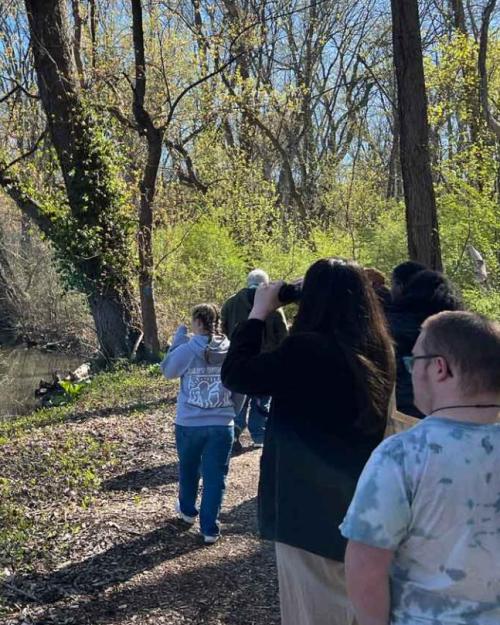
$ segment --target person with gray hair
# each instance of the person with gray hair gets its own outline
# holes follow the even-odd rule
[[[234,330],[239,323],[247,320],[253,305],[256,289],[261,285],[266,285],[270,282],[268,274],[259,267],[249,272],[247,279],[247,286],[230,297],[224,304],[221,310],[222,328],[225,335],[230,339]],[[233,446],[233,453],[241,452],[243,448],[239,438],[248,423],[248,429],[255,447],[263,447],[265,426],[269,412],[271,398],[267,396],[249,396],[235,420],[235,440]],[[283,310],[280,308],[267,318],[261,351],[268,352],[277,348],[288,334],[288,328]]]
[[[264,270],[256,268],[248,273],[247,280],[247,288],[254,288],[259,286],[262,284],[266,285],[270,282],[268,274]]]

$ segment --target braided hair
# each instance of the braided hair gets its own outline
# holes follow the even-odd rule
[[[198,319],[201,322],[205,330],[209,336],[210,341],[214,335],[220,334],[220,315],[218,307],[214,304],[205,303],[207,304],[200,304],[194,307],[192,311],[192,320]]]

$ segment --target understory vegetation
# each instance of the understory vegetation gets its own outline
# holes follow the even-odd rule
[[[113,466],[120,453],[119,441],[95,431],[78,432],[78,424],[92,419],[120,415],[133,418],[157,405],[161,405],[171,394],[174,386],[163,379],[155,367],[133,366],[123,363],[116,365],[113,371],[98,374],[74,402],[58,407],[41,409],[27,416],[0,421],[0,528],[0,571],[27,571],[35,561],[49,566],[64,557],[64,551],[71,537],[81,529],[67,521],[73,510],[90,506],[94,497],[99,491],[103,477]]]

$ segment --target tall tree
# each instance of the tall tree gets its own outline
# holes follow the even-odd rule
[[[41,101],[46,115],[50,137],[58,159],[69,210],[64,217],[47,210],[24,191],[19,180],[4,167],[0,167],[0,182],[22,210],[31,216],[41,229],[53,242],[78,288],[86,293],[102,352],[109,358],[129,356],[136,342],[138,333],[134,322],[133,301],[127,267],[131,266],[129,238],[130,220],[124,209],[125,196],[118,182],[109,143],[79,91],[73,65],[73,49],[67,21],[65,0],[24,0],[28,16],[32,51]]]
[[[409,254],[411,259],[421,262],[431,268],[441,270],[442,266],[437,214],[429,151],[429,129],[427,113],[427,102],[425,86],[418,0],[391,0],[393,32],[393,53],[397,79],[398,105],[400,124],[400,156],[404,190]]]
[[[478,60],[478,67],[480,79],[480,96],[483,116],[488,126],[499,142],[500,140],[500,118],[496,117],[491,107],[489,98],[488,77],[486,65],[488,42],[488,32],[492,14],[496,6],[497,0],[489,0],[484,8],[482,18],[480,36],[480,44]]]
[[[145,347],[151,357],[157,356],[160,350],[153,287],[153,272],[154,268],[152,239],[153,221],[153,203],[158,172],[162,153],[164,129],[160,127],[156,127],[145,107],[146,85],[146,62],[145,58],[142,7],[141,0],[132,0],[133,36],[135,63],[134,114],[140,135],[145,136],[147,144],[147,153],[146,162],[140,184],[138,246],[139,258],[139,287]]]

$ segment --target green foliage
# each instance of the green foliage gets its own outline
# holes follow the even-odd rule
[[[33,521],[30,519],[24,506],[17,503],[13,494],[13,487],[12,480],[0,476],[0,564],[10,565],[14,562],[20,561],[25,555],[25,547],[29,534],[30,529],[33,527]]]
[[[246,267],[238,245],[231,237],[227,228],[212,220],[203,218],[190,224],[180,224],[157,233],[155,240],[156,257],[163,259],[157,271],[157,301],[158,309],[165,320],[172,320],[170,328],[181,319],[189,319],[191,309],[195,304],[207,301],[220,302],[240,285],[241,277],[245,273]]]
[[[58,535],[65,527],[64,519],[56,523],[57,529],[54,533],[54,520],[43,512],[44,506],[60,502],[85,507],[89,505],[100,486],[102,469],[113,461],[114,446],[91,435],[60,434],[57,440],[47,441],[37,439],[18,442],[11,451],[11,465],[5,468],[11,477],[0,479],[0,565],[14,567],[21,565],[26,566],[32,559],[41,554],[32,551],[32,545],[40,536],[45,534],[46,558],[50,555],[51,538]]]
[[[130,186],[126,184],[123,173],[128,163],[119,148],[119,144],[110,131],[116,128],[116,123],[108,116],[98,115],[91,105],[82,101],[79,110],[70,116],[70,121],[79,135],[70,171],[66,172],[66,188],[53,184],[53,178],[59,173],[59,163],[55,150],[50,145],[37,153],[32,163],[15,168],[24,193],[37,201],[43,213],[52,223],[47,235],[53,245],[60,270],[67,288],[90,294],[112,288],[120,289],[130,280],[134,267],[133,239],[135,218]]]
[[[128,361],[124,364],[115,366],[113,370],[100,373],[93,377],[90,384],[85,386],[74,402],[62,406],[43,408],[34,412],[30,415],[0,420],[0,447],[18,438],[23,438],[34,430],[76,419],[81,416],[98,415],[102,409],[106,409],[109,405],[118,406],[128,406],[131,402],[135,402],[134,410],[145,410],[149,402],[157,401],[164,397],[167,391],[173,387],[173,383],[166,380],[162,377],[150,375],[148,366],[131,365]]]
[[[500,321],[500,290],[475,288],[467,287],[462,290],[463,299],[467,308],[481,314],[486,316],[486,317]]]
[[[80,507],[88,508],[101,487],[102,477],[115,462],[120,452],[119,442],[106,440],[97,427],[80,432],[78,422],[71,429],[62,424],[79,417],[104,417],[109,414],[136,415],[150,407],[150,402],[160,403],[175,386],[157,374],[151,375],[150,367],[125,365],[96,376],[71,405],[44,409],[22,418],[0,422],[0,437],[3,448],[0,484],[0,571],[5,567],[19,571],[27,570],[34,561],[43,561],[51,566],[67,557],[66,550],[70,536],[80,528],[69,525],[62,511]]]
[[[89,382],[85,381],[86,382],[76,383],[66,380],[61,380],[59,383],[64,392],[63,394],[57,394],[53,396],[50,400],[50,406],[59,406],[76,400],[76,399],[82,392],[85,387]]]
[[[147,371],[148,375],[155,377],[158,377],[162,375],[162,373],[161,368],[159,363],[155,363],[155,364],[150,365],[147,367]]]

